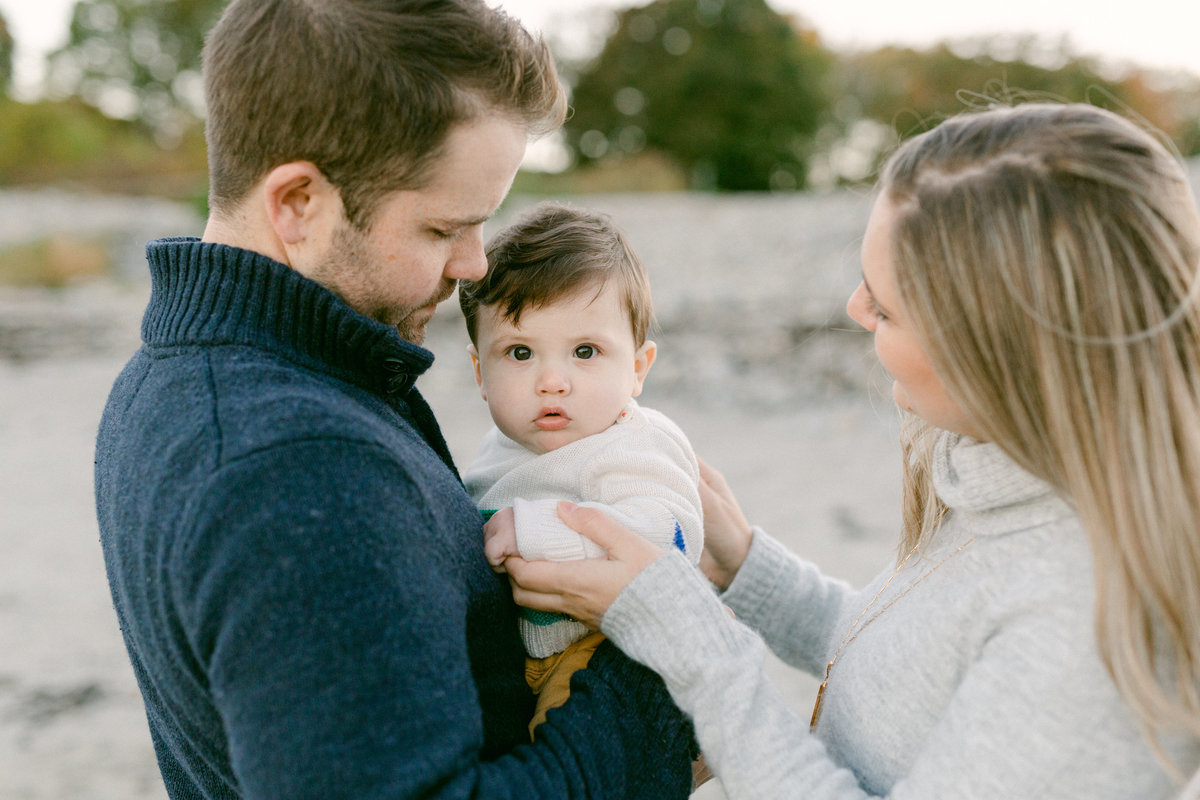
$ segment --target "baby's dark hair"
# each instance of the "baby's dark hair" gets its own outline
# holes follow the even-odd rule
[[[505,319],[518,326],[521,314],[527,308],[539,308],[586,289],[600,293],[609,281],[615,280],[630,317],[635,346],[640,347],[647,338],[653,315],[650,287],[645,268],[626,238],[607,215],[555,203],[542,203],[490,239],[486,248],[488,271],[481,280],[459,283],[459,299],[472,343],[477,343],[478,314],[479,308],[498,306]]]

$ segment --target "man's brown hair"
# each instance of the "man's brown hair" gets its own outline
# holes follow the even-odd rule
[[[459,283],[459,299],[472,343],[477,343],[479,308],[497,306],[504,318],[518,326],[522,310],[542,307],[586,289],[600,293],[609,281],[615,281],[629,314],[635,345],[639,347],[645,342],[653,320],[651,290],[644,265],[623,234],[607,215],[554,203],[542,203],[490,239],[486,249],[488,271],[481,280]]]
[[[524,125],[531,134],[546,133],[561,124],[567,104],[551,55],[543,40],[533,38],[516,20],[478,0],[233,0],[207,38],[204,54],[211,206],[217,213],[232,208],[275,166],[294,161],[311,161],[339,191],[350,223],[366,229],[381,198],[396,190],[421,188],[453,127],[487,113],[498,113]]]

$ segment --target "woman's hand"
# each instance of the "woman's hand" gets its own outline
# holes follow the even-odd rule
[[[648,565],[664,554],[663,550],[626,529],[597,509],[582,507],[563,501],[558,504],[558,515],[568,526],[592,540],[607,551],[608,557],[561,562],[528,561],[516,556],[508,558],[504,564],[513,587],[513,597],[517,604],[531,609],[564,613],[597,630],[603,615],[622,590]]]
[[[699,459],[700,477],[699,491],[704,515],[705,542],[700,561],[700,566],[705,575],[722,590],[727,589],[747,556],[753,536],[750,526],[722,475],[703,461]]]

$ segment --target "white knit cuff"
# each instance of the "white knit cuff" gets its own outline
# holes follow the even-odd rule
[[[529,620],[523,615],[518,621],[520,633],[528,655],[535,658],[545,658],[560,652],[590,633],[589,629],[580,622],[565,616],[551,624],[543,624]]]
[[[522,558],[529,560],[567,561],[606,556],[606,551],[586,537],[570,528],[562,521],[557,512],[558,500],[527,500],[517,497],[513,502],[514,516],[518,549]]]

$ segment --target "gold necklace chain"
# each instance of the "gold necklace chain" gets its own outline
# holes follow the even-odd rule
[[[832,670],[845,647],[853,641],[861,632],[935,571],[976,539],[972,537],[932,567],[904,590],[891,600],[870,618],[859,624],[890,584],[916,552],[920,544],[915,545],[898,565],[851,625],[832,658],[828,663],[825,672],[824,679],[819,688],[810,724],[810,732],[816,730],[822,712],[824,696]]]

